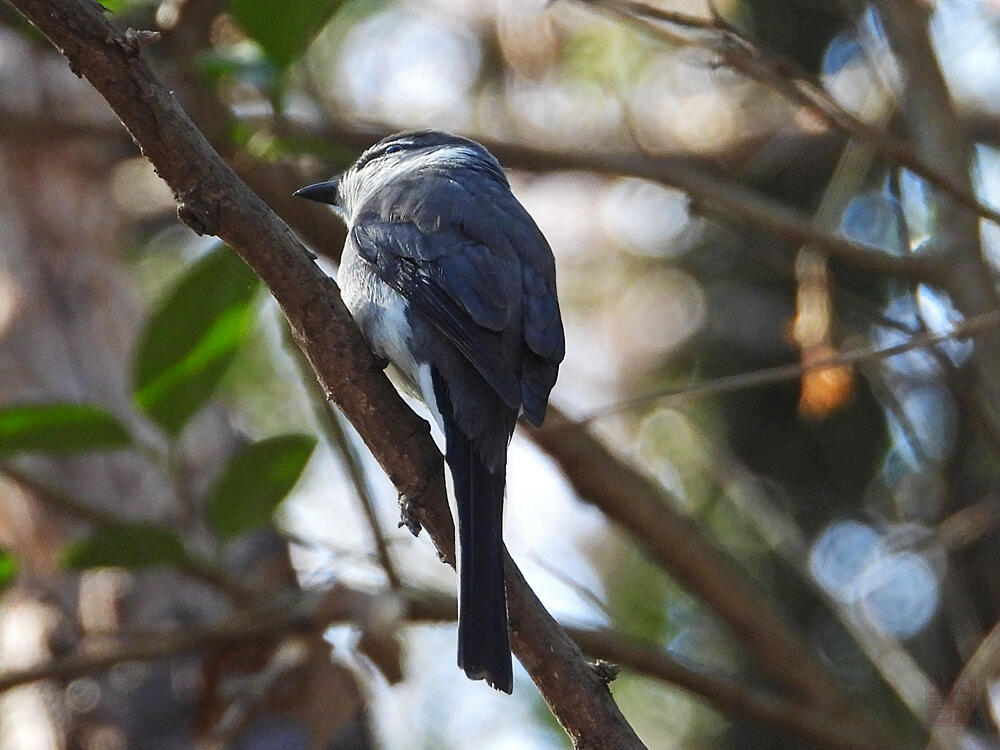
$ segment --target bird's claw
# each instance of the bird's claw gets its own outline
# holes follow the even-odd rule
[[[620,666],[603,660],[598,660],[590,666],[602,682],[609,684],[617,678],[621,670]]]
[[[423,527],[418,518],[417,508],[414,502],[416,498],[405,493],[400,493],[398,500],[400,511],[400,519],[398,527],[406,527],[414,537],[418,537]]]

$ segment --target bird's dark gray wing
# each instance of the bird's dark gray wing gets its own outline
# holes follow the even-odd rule
[[[472,182],[480,192],[466,190],[464,185],[447,184],[440,188],[448,197],[448,214],[443,220],[457,222],[469,237],[498,251],[515,252],[520,266],[519,287],[521,336],[524,343],[520,364],[521,393],[523,412],[531,423],[539,427],[543,421],[549,394],[556,380],[559,365],[565,354],[564,333],[556,294],[554,258],[546,240],[530,216],[509,190],[508,185],[480,179]]]
[[[437,235],[430,239],[409,222],[364,221],[355,223],[349,236],[361,257],[371,264],[377,275],[403,296],[447,338],[477,370],[509,407],[516,409],[521,405],[520,383],[516,373],[505,357],[501,335],[504,309],[497,303],[495,289],[478,282],[496,274],[491,272],[488,253],[474,246],[454,249],[449,255],[440,255],[433,260],[417,260],[418,253],[432,242],[455,243],[457,237]]]
[[[397,180],[366,203],[352,233],[362,257],[377,266],[380,253],[413,260],[421,287],[427,283],[433,288],[420,291],[420,296],[449,327],[440,329],[458,346],[509,405],[510,383],[504,369],[511,372],[521,391],[517,400],[532,423],[541,424],[549,392],[566,348],[556,295],[554,261],[547,243],[530,216],[511,193],[503,173],[452,168],[445,173],[422,172],[412,177]],[[515,362],[506,361],[502,337],[482,338],[479,327],[495,332],[508,331],[514,325],[524,345]],[[444,315],[445,298],[467,314],[463,322]],[[393,266],[392,260],[381,258],[382,266]],[[507,365],[500,369],[498,359]]]

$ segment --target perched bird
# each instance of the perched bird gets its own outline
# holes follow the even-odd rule
[[[372,145],[340,178],[302,188],[295,195],[332,205],[349,227],[338,276],[344,301],[375,354],[391,364],[398,385],[425,403],[444,434],[458,515],[459,587],[458,664],[471,679],[483,679],[494,688],[510,694],[513,682],[506,607],[502,518],[508,444],[520,412],[536,427],[541,424],[566,346],[556,293],[554,258],[542,233],[516,198],[498,161],[481,144],[443,131],[399,132]]]

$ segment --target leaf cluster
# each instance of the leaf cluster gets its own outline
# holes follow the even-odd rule
[[[176,442],[190,419],[209,402],[252,327],[260,284],[256,277],[228,248],[220,246],[197,261],[162,299],[141,332],[132,362],[134,405],[172,442]],[[305,434],[282,434],[247,444],[228,459],[202,500],[209,527],[220,540],[230,540],[269,524],[276,508],[294,489],[315,448],[316,438]],[[97,405],[86,403],[38,402],[13,404],[0,409],[0,461],[22,454],[61,455],[138,449],[137,441],[120,418]],[[191,553],[177,531],[162,525],[121,520],[101,524],[88,535],[71,543],[63,553],[64,564],[73,569],[115,566],[136,569],[189,561]],[[7,585],[16,577],[17,563],[9,552],[0,552],[0,587]]]

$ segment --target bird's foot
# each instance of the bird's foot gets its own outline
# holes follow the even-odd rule
[[[609,684],[617,678],[621,670],[618,665],[602,660],[598,660],[590,666],[602,682]]]
[[[406,527],[414,537],[418,537],[423,527],[418,518],[418,514],[416,504],[416,497],[405,493],[400,493],[398,499],[400,510],[400,519],[398,527]]]

